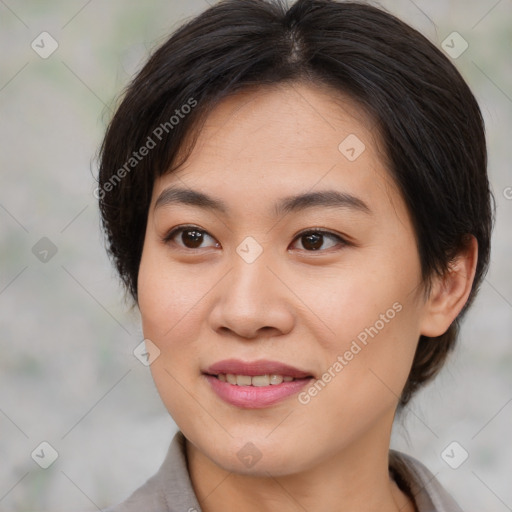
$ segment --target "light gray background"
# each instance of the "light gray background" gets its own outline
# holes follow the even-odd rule
[[[44,511],[97,510],[121,500],[158,469],[176,427],[159,400],[148,370],[131,353],[142,339],[137,312],[129,311],[103,248],[96,202],[92,194],[96,169],[94,157],[117,96],[149,52],[182,21],[208,7],[204,0],[133,2],[114,0],[108,2],[48,0],[44,2],[0,0],[0,133],[0,511]],[[486,120],[490,158],[489,172],[497,203],[498,218],[494,237],[491,269],[463,329],[458,350],[439,378],[419,395],[407,410],[405,425],[396,427],[392,445],[417,457],[431,469],[465,510],[512,511],[512,347],[512,282],[510,269],[512,196],[511,152],[512,104],[512,0],[456,1],[399,0],[380,3],[419,30],[439,46],[452,31],[458,31],[470,47],[454,61],[478,98]],[[30,454],[42,441],[48,441],[60,454],[50,469],[40,469]],[[454,440],[468,451],[470,457],[457,469],[449,468],[440,454]],[[49,32],[60,47],[44,60],[30,46],[43,30]],[[46,235],[59,250],[46,264],[32,254],[33,245]]]

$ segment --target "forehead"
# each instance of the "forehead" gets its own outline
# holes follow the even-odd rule
[[[177,169],[156,179],[154,190],[154,201],[165,188],[178,184],[210,192],[216,196],[229,196],[248,205],[268,199],[273,202],[280,197],[323,189],[334,189],[364,198],[365,203],[381,200],[383,192],[390,200],[399,195],[387,169],[373,119],[355,102],[335,91],[307,84],[281,84],[246,90],[230,96],[215,106],[206,119],[192,151],[185,162]]]
[[[259,159],[280,161],[304,159],[307,161],[319,159],[315,149],[327,150],[326,158],[332,157],[336,160],[344,154],[339,151],[338,145],[349,135],[353,141],[365,141],[365,145],[373,154],[378,142],[374,128],[375,122],[360,106],[346,96],[332,89],[304,83],[286,83],[269,86],[261,86],[249,89],[227,97],[216,106],[208,116],[198,138],[199,146],[204,150],[217,150],[217,155],[243,159],[249,156]],[[345,157],[355,156],[346,152]],[[262,147],[266,148],[265,153],[261,152]],[[359,143],[358,150],[363,147]]]

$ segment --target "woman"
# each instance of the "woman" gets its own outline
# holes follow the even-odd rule
[[[141,313],[146,349],[139,355],[147,360],[160,396],[179,428],[160,471],[114,511],[221,511],[231,510],[456,511],[459,507],[424,465],[410,457],[389,449],[392,420],[418,389],[438,372],[456,341],[458,326],[487,270],[493,214],[486,170],[486,150],[483,121],[474,96],[449,60],[419,33],[387,13],[368,5],[320,0],[299,0],[289,7],[272,0],[228,0],[215,5],[179,29],[154,54],[132,82],[112,120],[103,143],[97,193],[109,250],[121,277]]]

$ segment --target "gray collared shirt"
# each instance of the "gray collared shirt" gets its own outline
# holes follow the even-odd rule
[[[104,512],[202,512],[193,488],[188,471],[185,447],[185,438],[182,432],[178,431],[173,438],[166,457],[157,473],[119,505],[109,508]],[[392,450],[390,460],[400,463],[393,469],[399,472],[401,478],[407,482],[412,492],[418,512],[463,512],[428,469],[416,459],[402,453]]]

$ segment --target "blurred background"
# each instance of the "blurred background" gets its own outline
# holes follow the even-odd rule
[[[143,338],[136,309],[130,310],[104,250],[94,195],[97,150],[116,99],[151,50],[184,21],[208,7],[206,0],[154,0],[147,2],[80,0],[0,0],[0,141],[0,511],[32,512],[97,510],[120,501],[153,474],[161,464],[176,427],[162,405],[151,380],[150,372],[132,353]],[[497,222],[494,234],[491,269],[464,324],[458,348],[438,379],[418,395],[394,429],[392,446],[413,455],[425,463],[465,510],[512,511],[512,275],[510,254],[512,247],[512,143],[512,1],[386,0],[378,3],[422,32],[448,54],[473,89],[485,116],[489,148],[489,173],[497,204]],[[455,463],[446,454],[455,454]]]

